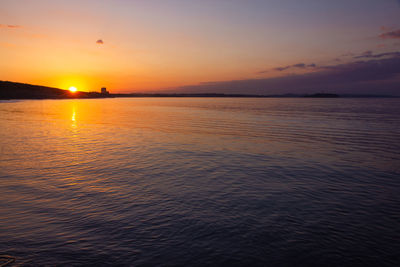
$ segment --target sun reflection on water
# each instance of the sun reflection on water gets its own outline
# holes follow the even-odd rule
[[[78,127],[77,126],[76,117],[76,109],[75,105],[73,105],[72,110],[72,114],[71,118],[72,124],[70,125],[74,128]]]
[[[71,119],[73,122],[76,122],[76,112],[74,108],[73,111]]]
[[[70,129],[71,137],[74,142],[78,141],[78,131],[79,131],[77,123],[77,108],[76,103],[72,103],[71,108],[71,118]]]

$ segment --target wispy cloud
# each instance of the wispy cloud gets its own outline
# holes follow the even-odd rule
[[[309,64],[302,63],[299,63],[295,64],[282,67],[277,67],[272,69],[275,71],[284,71],[293,68],[304,69],[309,68],[313,68],[317,67],[317,65],[313,63]],[[259,74],[261,74],[269,72],[271,70],[265,70],[257,72]]]
[[[400,39],[400,29],[396,30],[394,30],[383,33],[379,35],[380,38],[385,39]]]
[[[370,94],[389,94],[400,95],[400,55],[396,52],[392,52],[373,55],[366,52],[365,56],[371,55],[372,59],[358,61],[327,66],[318,66],[314,72],[262,79],[251,79],[215,82],[205,83],[197,85],[180,87],[175,90],[179,92],[216,93],[234,93],[267,94],[304,93],[326,92],[339,93],[343,94],[347,93]]]
[[[100,45],[104,44],[103,40],[102,39],[98,39],[96,42],[96,44],[100,44]]]
[[[21,28],[21,26],[19,25],[14,25],[0,24],[0,28],[4,28],[13,29]]]
[[[298,68],[302,69],[309,68],[315,68],[316,66],[316,64],[312,63],[313,64],[308,64],[308,65],[304,63],[300,63],[296,64],[283,67],[279,67],[273,69],[275,70],[278,71],[283,71],[293,68]]]
[[[363,59],[374,58],[391,57],[400,57],[400,52],[396,51],[392,52],[387,52],[383,53],[375,54],[371,51],[366,51],[361,54],[362,55],[354,56],[354,59]]]

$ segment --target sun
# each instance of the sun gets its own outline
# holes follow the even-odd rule
[[[69,89],[70,92],[76,92],[77,90],[77,88],[73,86],[72,85]]]

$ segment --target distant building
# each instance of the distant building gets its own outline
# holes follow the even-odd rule
[[[109,94],[109,93],[106,88],[107,87],[102,87],[101,90],[101,94]]]

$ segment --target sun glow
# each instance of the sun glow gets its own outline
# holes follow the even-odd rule
[[[72,92],[76,92],[77,90],[77,88],[72,86],[72,87],[69,88],[69,91]]]

